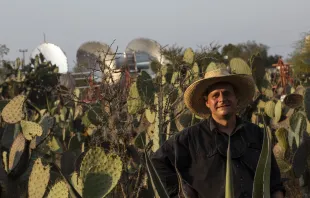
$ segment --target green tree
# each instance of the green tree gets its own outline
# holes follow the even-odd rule
[[[8,54],[9,52],[9,48],[4,44],[0,44],[0,60],[2,60],[4,56]]]
[[[293,65],[294,73],[297,76],[301,76],[299,75],[305,74],[308,76],[310,73],[310,47],[309,43],[310,37],[309,39],[310,32],[308,32],[302,34],[301,39],[300,39],[295,43],[294,47],[294,51],[289,55],[288,62],[289,62]]]
[[[235,45],[230,43],[226,45],[224,45],[221,52],[224,56],[227,55],[229,59],[235,57],[239,57],[247,61],[248,61],[253,54],[255,54],[259,53],[261,57],[265,60],[267,59],[268,55],[268,46],[264,44],[258,43],[254,41],[248,41],[244,43],[240,43]]]

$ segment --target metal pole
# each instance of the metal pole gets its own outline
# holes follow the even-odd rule
[[[25,62],[25,53],[29,51],[26,49],[19,49],[19,52],[23,53],[23,57],[22,66],[24,66]]]

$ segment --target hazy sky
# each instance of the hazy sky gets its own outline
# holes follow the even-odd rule
[[[18,49],[28,49],[27,58],[34,48],[43,42],[43,31],[46,35],[47,41],[58,45],[66,52],[70,67],[74,64],[76,52],[79,46],[86,41],[99,41],[110,44],[116,39],[114,47],[119,46],[119,50],[123,51],[129,41],[138,37],[147,37],[156,40],[163,45],[170,44],[176,44],[187,47],[197,48],[197,45],[206,45],[213,41],[222,44],[244,42],[248,40],[254,40],[270,46],[269,54],[279,54],[285,57],[292,51],[292,44],[301,38],[301,33],[310,31],[310,0],[187,0],[117,0],[113,1],[101,0],[52,0],[48,1],[40,0],[0,0],[0,15],[1,21],[0,44],[5,44],[10,48],[9,59],[14,59],[21,54]]]

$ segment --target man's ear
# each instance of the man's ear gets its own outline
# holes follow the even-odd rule
[[[210,107],[210,106],[208,102],[208,100],[205,96],[205,104],[209,109]]]

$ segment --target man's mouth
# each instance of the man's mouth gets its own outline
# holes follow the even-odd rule
[[[230,107],[230,105],[226,104],[227,105],[222,105],[216,108],[221,108]]]

